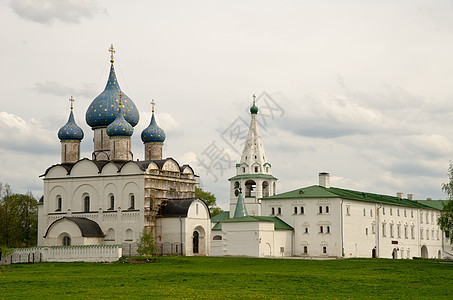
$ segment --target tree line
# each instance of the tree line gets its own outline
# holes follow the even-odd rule
[[[38,214],[38,203],[30,191],[24,194],[13,193],[9,185],[0,183],[0,247],[14,248],[15,247],[28,247],[35,246],[37,242]]]

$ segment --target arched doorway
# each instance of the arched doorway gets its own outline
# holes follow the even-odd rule
[[[421,257],[424,258],[428,258],[428,250],[426,246],[424,244],[421,248]]]
[[[397,250],[395,247],[392,252],[392,257],[393,259],[397,259]]]
[[[376,249],[377,248],[373,248],[372,251],[372,258],[377,258]]]
[[[193,234],[193,252],[194,254],[198,254],[199,252],[199,233],[198,231],[194,231]]]

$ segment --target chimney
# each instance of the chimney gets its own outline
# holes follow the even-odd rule
[[[325,172],[321,172],[323,173],[319,173],[319,186],[325,187],[326,188],[330,188],[330,174]]]
[[[415,200],[413,198],[413,194],[407,194],[407,199],[411,200]]]
[[[398,198],[403,199],[404,197],[404,193],[400,192],[398,192],[397,195]]]

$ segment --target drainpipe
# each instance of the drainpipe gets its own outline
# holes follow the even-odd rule
[[[182,218],[183,217],[179,216],[180,226],[180,254],[183,255],[183,239],[182,226],[183,228],[182,223]]]
[[[379,258],[380,258],[380,247],[379,240],[380,236],[379,231],[380,227],[379,218],[379,211],[382,206],[381,203],[377,206],[375,217],[376,222],[376,228],[377,242],[376,257]]]
[[[340,209],[340,214],[341,218],[340,222],[341,228],[340,233],[341,231],[341,254],[343,258],[344,256],[344,241],[343,224],[343,205],[344,199],[341,200]]]

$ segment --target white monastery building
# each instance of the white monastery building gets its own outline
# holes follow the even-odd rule
[[[68,122],[59,130],[58,135],[61,142],[61,162],[48,168],[42,176],[44,183],[44,194],[39,203],[38,246],[122,245],[123,255],[136,255],[137,240],[145,228],[153,232],[160,254],[209,255],[211,224],[209,210],[205,202],[195,197],[195,187],[197,179],[193,169],[188,165],[180,165],[172,158],[162,158],[162,148],[166,135],[156,122],[153,102],[151,123],[140,135],[144,145],[144,160],[133,160],[131,149],[131,140],[134,128],[139,120],[139,113],[133,101],[121,91],[114,70],[113,44],[110,49],[111,55],[111,68],[107,84],[104,91],[92,101],[86,113],[86,121],[94,133],[94,148],[91,160],[87,158],[80,159],[80,144],[85,134],[74,120],[72,103]]]
[[[408,194],[406,199],[401,192],[396,197],[337,188],[330,185],[330,175],[326,173],[319,173],[319,185],[310,186],[283,193],[277,194],[277,179],[271,174],[271,165],[267,158],[259,131],[257,119],[258,109],[254,100],[251,110],[251,123],[240,162],[236,166],[236,175],[230,179],[230,210],[212,218],[213,227],[212,232],[211,251],[212,255],[221,256],[285,257],[293,256],[304,257],[327,257],[344,258],[355,257],[410,258],[415,257],[436,258],[453,257],[452,247],[437,224],[437,220],[440,216],[440,210],[435,201],[414,201],[412,195]]]

